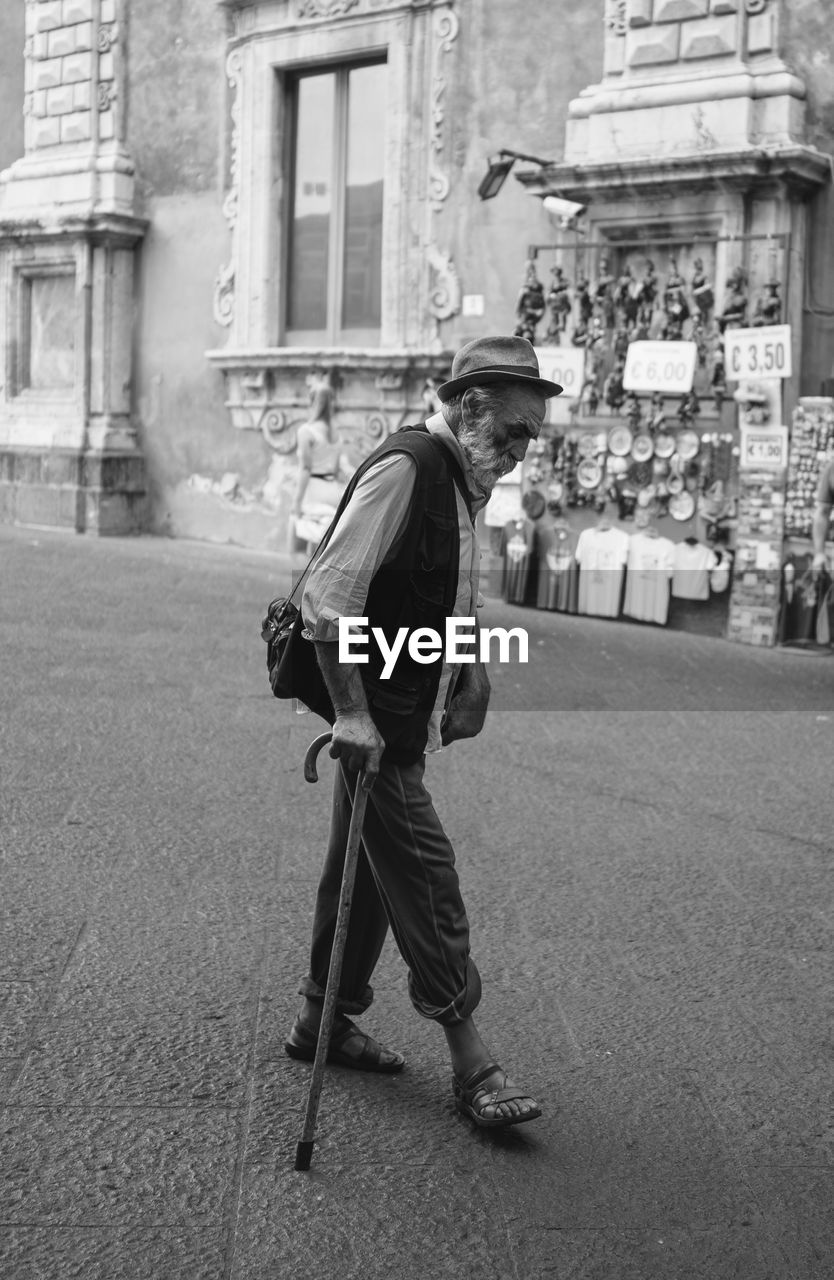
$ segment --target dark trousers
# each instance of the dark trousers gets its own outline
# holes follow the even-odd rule
[[[368,798],[337,1006],[339,1012],[357,1014],[368,1008],[374,995],[370,983],[389,925],[409,971],[409,994],[414,1007],[423,1016],[445,1025],[457,1024],[470,1016],[480,1000],[482,982],[469,953],[469,925],[460,891],[453,850],[423,782],[424,761],[403,767],[384,763]],[[335,928],[356,774],[339,765],[336,771],[329,842],[315,905],[309,974],[300,991],[313,1000],[323,1001]]]

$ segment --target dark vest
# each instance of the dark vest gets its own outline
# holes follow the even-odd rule
[[[414,763],[425,751],[430,716],[435,702],[442,668],[442,654],[429,664],[414,662],[404,645],[389,679],[382,679],[383,658],[369,628],[381,628],[390,647],[399,628],[430,627],[444,637],[446,619],[452,615],[458,585],[460,537],[455,490],[457,484],[471,515],[470,501],[460,466],[443,442],[434,440],[425,426],[404,427],[387,438],[360,466],[348,484],[326,537],[330,535],[362,476],[379,459],[393,453],[407,453],[416,463],[416,479],[404,532],[394,560],[379,567],[370,584],[365,611],[368,618],[368,664],[359,666],[372,717],[386,744],[385,759],[396,764]]]

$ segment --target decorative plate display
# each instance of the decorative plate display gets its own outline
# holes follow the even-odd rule
[[[637,462],[646,462],[653,456],[654,450],[654,443],[650,435],[644,432],[634,436],[631,448],[631,452],[633,459]]]
[[[676,444],[675,440],[671,435],[661,432],[656,437],[654,443],[654,452],[656,457],[665,459],[670,457],[675,451]]]
[[[535,520],[539,518],[543,515],[546,506],[545,499],[541,492],[536,489],[529,489],[522,497],[522,507],[530,519]]]
[[[684,479],[681,472],[672,470],[666,480],[666,484],[668,492],[673,495],[681,493],[684,488]]]
[[[554,480],[549,483],[547,487],[546,494],[547,501],[555,503],[560,503],[564,495],[564,486],[562,482],[558,480]]]
[[[633,481],[638,488],[644,488],[652,483],[652,466],[647,462],[638,462],[633,464],[630,474]]]
[[[577,481],[585,489],[596,489],[599,485],[602,478],[602,468],[593,458],[586,458],[577,466]]]
[[[618,426],[611,429],[608,434],[607,439],[608,450],[616,456],[623,457],[628,454],[632,447],[633,437],[630,429],[626,426]]]
[[[673,518],[679,521],[685,521],[690,519],[694,515],[696,505],[694,495],[686,489],[670,498],[669,505],[669,512]]]
[[[609,475],[618,476],[626,474],[629,468],[629,463],[626,457],[616,455],[608,456],[606,468]]]
[[[692,430],[684,430],[677,435],[677,453],[682,460],[687,461],[693,458],[698,454],[700,447],[700,438],[696,432]]]
[[[604,431],[600,431],[595,434],[595,453],[598,455],[604,455],[608,450],[608,434]]]
[[[584,458],[592,458],[596,451],[596,443],[594,433],[586,432],[579,436],[577,447],[579,455]]]

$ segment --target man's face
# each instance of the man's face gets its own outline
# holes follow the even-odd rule
[[[539,437],[546,411],[546,400],[537,391],[518,385],[509,384],[491,389],[489,409],[477,415],[472,411],[467,400],[463,401],[463,422],[458,436],[459,442],[471,461],[476,480],[486,491],[491,492],[499,478],[509,473],[525,456],[531,440]]]

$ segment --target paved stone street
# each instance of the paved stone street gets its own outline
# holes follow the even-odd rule
[[[0,527],[0,791],[0,1274],[7,1280],[282,1280],[570,1277],[574,1280],[827,1280],[834,1270],[832,759],[834,755],[834,659],[828,654],[748,649],[708,637],[488,604],[489,623],[529,627],[530,665],[495,669],[493,710],[483,736],[429,761],[428,782],[455,845],[485,991],[478,1024],[497,1057],[546,1107],[544,1119],[500,1136],[480,1133],[454,1114],[442,1033],[410,1010],[402,961],[387,944],[367,1027],[409,1056],[405,1073],[389,1078],[328,1070],[311,1172],[292,1170],[310,1072],[281,1051],[305,962],[314,884],[327,829],[331,764],[324,755],[317,789],[302,780],[303,751],[322,724],[271,698],[258,626],[267,600],[289,580],[286,561],[234,548],[158,540],[100,540]]]

